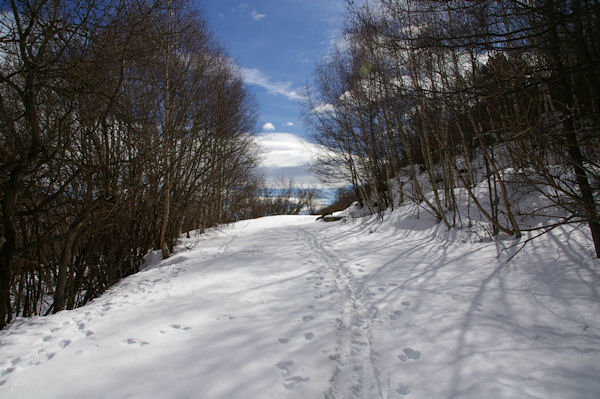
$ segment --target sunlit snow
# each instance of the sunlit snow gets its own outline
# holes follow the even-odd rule
[[[0,334],[0,398],[11,398],[528,398],[600,398],[600,307],[598,266],[584,227],[561,227],[530,243],[507,264],[506,260],[518,250],[513,241],[467,243],[422,213],[418,219],[409,205],[379,220],[375,218],[324,224],[309,216],[281,216],[241,222],[183,240],[171,259],[147,263],[145,270],[126,279],[87,306],[46,317],[18,320]]]

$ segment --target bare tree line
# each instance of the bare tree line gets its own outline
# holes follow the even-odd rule
[[[596,1],[576,0],[565,1],[551,0],[528,1],[510,0],[447,1],[409,0],[370,0],[360,7],[351,2],[343,44],[317,68],[315,87],[309,99],[307,118],[316,131],[316,139],[337,152],[321,158],[315,167],[325,180],[343,179],[353,186],[358,197],[374,212],[399,205],[393,199],[417,201],[448,228],[472,224],[471,209],[482,217],[492,236],[501,233],[519,238],[524,231],[550,228],[561,223],[586,222],[600,258],[600,220],[598,211],[600,144],[600,7]],[[528,193],[542,194],[546,202],[521,210],[519,204]],[[457,195],[465,195],[469,203],[468,210],[458,208]]]
[[[258,156],[249,133],[255,125],[256,106],[244,87],[239,72],[209,32],[203,19],[183,0],[5,0],[0,3],[0,283],[0,329],[15,316],[28,316],[75,308],[96,297],[121,278],[138,270],[143,256],[152,248],[161,248],[166,258],[180,233],[228,222],[242,214],[260,181],[255,168]]]

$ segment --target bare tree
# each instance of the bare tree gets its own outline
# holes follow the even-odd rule
[[[247,144],[255,119],[255,105],[243,86],[238,72],[205,28],[204,22],[182,1],[133,2],[89,1],[21,1],[2,2],[5,12],[0,31],[0,188],[0,328],[15,315],[27,316],[81,306],[98,295],[121,278],[138,270],[143,257],[151,248],[171,249],[182,230],[211,225],[239,215],[229,209],[244,201],[231,202],[232,192],[249,193],[245,188],[256,164],[256,154]],[[219,199],[219,216],[209,215],[207,211]]]
[[[446,2],[401,0],[383,1],[372,0],[358,6],[350,2],[344,47],[317,69],[316,88],[309,101],[307,114],[321,143],[333,149],[332,155],[322,158],[317,165],[325,179],[344,177],[362,198],[373,198],[386,206],[393,206],[392,181],[406,194],[419,202],[448,227],[472,223],[472,214],[463,215],[457,210],[456,189],[464,189],[478,213],[490,226],[490,234],[503,233],[519,237],[523,230],[551,228],[558,223],[587,222],[600,257],[600,225],[597,211],[598,191],[598,57],[599,52],[598,5],[593,1],[487,1],[471,2],[459,0]],[[519,209],[519,195],[530,190],[541,193],[551,204],[540,209]],[[548,223],[536,226],[522,225],[528,215],[546,219]],[[487,199],[481,196],[478,186],[483,182],[487,187]],[[408,168],[408,181],[403,181],[401,165]]]

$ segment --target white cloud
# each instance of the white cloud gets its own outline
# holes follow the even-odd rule
[[[297,89],[292,89],[292,82],[273,81],[267,76],[255,68],[241,68],[241,72],[245,83],[257,85],[264,88],[272,94],[277,94],[285,96],[290,100],[301,101],[307,99],[299,93]]]
[[[275,129],[275,125],[270,122],[266,122],[262,127],[262,131],[274,131]]]
[[[289,127],[293,127],[294,125],[294,123],[292,122],[288,122],[283,126]]]
[[[293,178],[296,185],[325,187],[316,177],[309,168],[309,164],[312,163],[317,155],[322,154],[329,151],[325,147],[309,142],[298,136],[290,133],[264,133],[255,137],[255,141],[263,151],[263,158],[261,166],[266,178],[268,185],[274,186],[280,177]]]
[[[261,14],[256,11],[257,10],[252,10],[251,13],[251,17],[256,21],[258,21],[266,17],[266,15],[265,14]]]

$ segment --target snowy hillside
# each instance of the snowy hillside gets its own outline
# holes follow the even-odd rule
[[[561,227],[528,244],[508,264],[504,261],[517,252],[513,241],[466,243],[423,214],[417,219],[411,206],[405,206],[384,217],[383,223],[374,218],[334,223],[319,223],[309,216],[281,216],[241,222],[183,241],[174,256],[126,279],[87,306],[48,317],[16,321],[0,334],[0,398],[452,398],[600,398],[600,274],[585,227]]]

